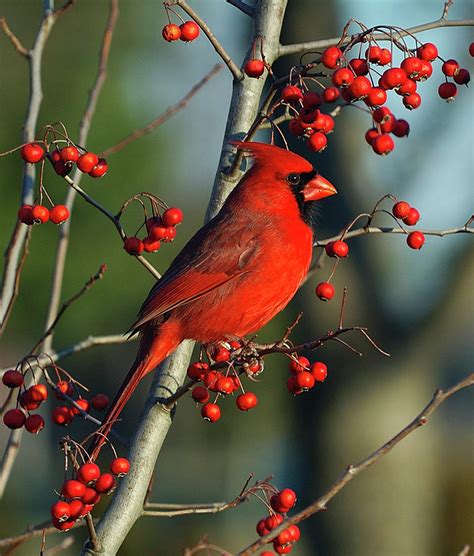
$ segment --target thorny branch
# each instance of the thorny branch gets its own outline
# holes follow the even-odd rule
[[[327,504],[354,478],[369,467],[376,463],[410,434],[427,423],[428,419],[439,406],[456,393],[463,389],[474,385],[474,373],[471,373],[445,391],[438,389],[431,400],[417,416],[403,429],[366,458],[355,465],[349,465],[345,471],[324,494],[304,509],[286,520],[269,534],[256,541],[239,552],[237,556],[247,556],[253,553],[275,538],[290,525],[299,523],[314,514],[327,509]]]

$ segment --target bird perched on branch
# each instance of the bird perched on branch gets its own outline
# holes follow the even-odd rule
[[[176,257],[161,279],[155,285],[144,302],[131,329],[140,334],[140,343],[137,356],[104,420],[103,434],[107,435],[142,378],[162,362],[184,339],[191,339],[204,343],[240,338],[259,330],[289,303],[307,274],[312,256],[313,235],[310,223],[311,208],[313,203],[336,193],[335,187],[315,171],[311,163],[293,152],[263,143],[246,142],[235,144],[253,159],[253,165],[233,190],[217,215],[199,230]],[[105,438],[100,435],[94,448],[93,458],[97,457]]]

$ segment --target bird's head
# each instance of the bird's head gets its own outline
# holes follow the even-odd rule
[[[298,155],[285,149],[259,142],[234,142],[232,143],[249,155],[254,161],[253,169],[256,175],[260,175],[268,180],[268,186],[274,188],[275,181],[294,194],[299,204],[320,200],[338,193],[336,188],[327,180],[316,172],[310,162]]]

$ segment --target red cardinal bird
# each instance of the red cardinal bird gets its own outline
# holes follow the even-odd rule
[[[236,144],[252,156],[254,163],[229,196],[219,213],[196,233],[174,260],[159,282],[153,287],[141,308],[137,320],[131,328],[141,336],[137,357],[122,385],[104,421],[103,434],[107,435],[118,416],[143,377],[157,366],[185,339],[191,339],[204,343],[243,337],[260,329],[289,303],[307,274],[312,255],[313,234],[310,225],[310,209],[313,202],[335,194],[335,187],[316,172],[308,161],[292,152],[268,144],[246,142]],[[92,457],[97,457],[104,440],[101,436],[97,441]]]

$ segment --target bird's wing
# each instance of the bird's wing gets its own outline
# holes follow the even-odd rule
[[[137,320],[132,326],[131,330],[136,330],[146,323],[177,307],[194,301],[209,292],[248,272],[254,259],[260,251],[255,231],[251,227],[231,226],[226,226],[224,222],[215,222],[211,221],[195,235],[178,255],[161,279],[155,284],[141,308]]]

